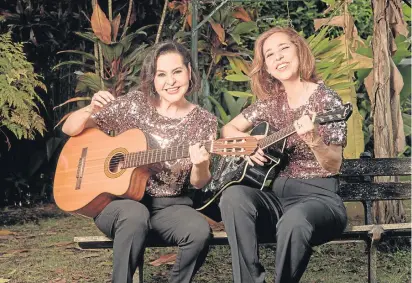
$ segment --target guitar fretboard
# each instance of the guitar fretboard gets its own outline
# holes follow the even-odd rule
[[[262,149],[266,148],[275,143],[295,133],[296,131],[293,125],[293,124],[289,126],[280,130],[275,133],[264,138],[259,141],[259,145]],[[326,114],[322,114],[315,117],[314,123],[324,124],[329,122],[342,120],[342,115],[335,114],[335,115],[330,114],[324,115]]]
[[[287,127],[282,129],[275,133],[264,138],[259,141],[259,147],[263,148],[262,149],[266,148],[271,145],[291,135],[296,131],[293,125],[291,125]]]
[[[161,162],[185,158],[189,157],[189,144],[185,144],[177,146],[170,147],[163,149],[154,149],[150,150],[131,153],[124,155],[123,168],[129,168]],[[205,147],[208,152],[212,152],[212,141],[205,141],[200,143]]]

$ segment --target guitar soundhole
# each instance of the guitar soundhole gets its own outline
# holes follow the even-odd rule
[[[120,171],[121,171],[124,160],[124,155],[120,153],[116,153],[111,159],[109,165],[109,171],[112,173],[116,173]]]

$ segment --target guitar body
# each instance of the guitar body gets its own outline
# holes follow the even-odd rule
[[[59,208],[65,211],[77,213],[91,217],[97,216],[109,202],[117,198],[126,198],[138,201],[142,199],[145,191],[147,181],[150,176],[147,166],[135,168],[120,168],[124,155],[131,152],[148,150],[148,146],[145,134],[137,129],[130,130],[115,137],[111,137],[97,129],[86,129],[81,135],[69,138],[60,155],[55,173],[53,193],[55,201]]]
[[[244,158],[238,156],[222,157],[219,159],[217,166],[207,190],[203,190],[195,194],[194,204],[196,209],[210,218],[216,221],[221,221],[220,214],[218,207],[218,201],[224,190],[230,186],[238,184],[253,187],[261,190],[271,185],[271,183],[281,169],[284,162],[284,150],[286,139],[285,139],[263,150],[269,161],[263,166],[258,165],[250,166]],[[267,135],[273,132],[267,122],[263,122],[252,129],[251,136],[260,135]]]

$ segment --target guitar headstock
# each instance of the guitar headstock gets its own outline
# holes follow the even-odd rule
[[[348,120],[352,113],[353,108],[352,107],[351,103],[346,103],[341,106],[333,108],[334,109],[324,111],[324,112],[316,114],[315,121],[316,122],[320,124],[323,124],[331,122],[345,121]]]
[[[250,155],[254,153],[258,146],[258,142],[255,137],[250,136],[248,137],[243,137],[223,138],[216,140],[212,143],[212,147],[211,152],[212,153],[225,156],[232,155]]]

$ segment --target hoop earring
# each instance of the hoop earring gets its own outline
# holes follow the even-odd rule
[[[153,84],[150,88],[149,95],[154,98],[155,96],[156,98],[156,89],[155,91]]]

